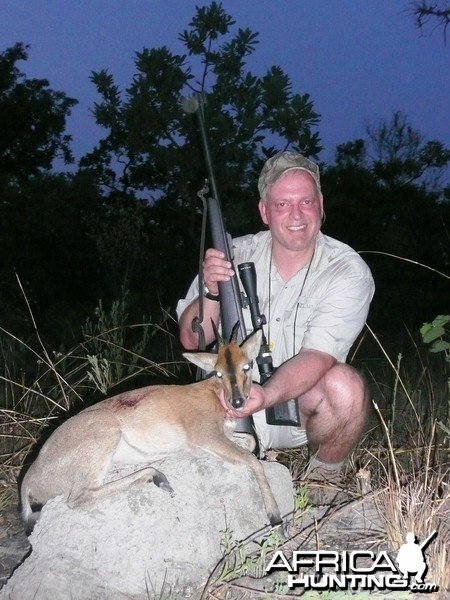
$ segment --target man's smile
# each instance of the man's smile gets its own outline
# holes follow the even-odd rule
[[[305,229],[306,229],[306,224],[302,224],[304,225],[293,225],[287,226],[287,229],[290,231],[301,231]]]

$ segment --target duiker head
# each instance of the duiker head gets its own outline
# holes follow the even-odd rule
[[[233,340],[227,345],[219,338],[218,354],[200,352],[182,354],[186,359],[203,369],[207,373],[214,372],[215,376],[223,386],[225,398],[234,409],[242,409],[247,402],[252,382],[252,372],[253,362],[257,357],[261,343],[262,333],[260,329],[252,334],[240,345]]]

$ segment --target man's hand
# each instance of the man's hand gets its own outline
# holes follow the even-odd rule
[[[218,282],[229,281],[234,274],[231,263],[225,259],[224,252],[211,248],[206,251],[203,263],[203,276],[206,286],[212,294],[218,294]]]
[[[208,249],[205,254],[203,265],[203,278],[206,286],[211,294],[216,295],[219,293],[218,282],[229,281],[234,274],[230,262],[225,260],[224,253],[215,249]],[[198,333],[193,331],[192,326],[193,321],[199,317],[199,298],[195,298],[184,310],[179,319],[180,325],[180,340],[183,347],[188,350],[194,350],[198,348]],[[215,333],[211,325],[211,321],[217,324],[219,320],[220,303],[213,301],[204,301],[203,327],[206,346],[215,341]]]
[[[265,408],[266,395],[263,387],[256,383],[253,383],[250,392],[248,400],[243,409],[235,410],[225,398],[223,388],[220,392],[220,401],[225,410],[227,418],[232,419],[237,419],[249,416]]]

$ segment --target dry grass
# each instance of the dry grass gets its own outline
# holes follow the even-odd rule
[[[437,536],[426,549],[425,553],[429,569],[426,580],[437,584],[440,590],[450,590],[450,563],[449,559],[450,537],[450,493],[447,470],[446,474],[432,473],[427,476],[423,473],[412,476],[399,488],[393,482],[389,482],[377,497],[385,523],[387,539],[391,549],[398,550],[405,541],[406,533],[410,531],[414,533],[419,543],[424,541],[433,531],[437,529]]]
[[[415,361],[405,365],[401,354],[395,362],[385,354],[393,376],[391,385],[386,386],[386,380],[374,386],[377,401],[374,405],[379,427],[374,429],[374,439],[378,438],[378,444],[373,447],[361,445],[354,458],[359,465],[364,462],[371,472],[373,489],[377,490],[376,499],[384,524],[388,549],[395,552],[404,544],[407,532],[413,532],[419,545],[436,529],[438,534],[425,550],[425,555],[429,569],[425,581],[437,584],[443,598],[450,590],[450,563],[449,559],[450,537],[450,441],[448,434],[448,426],[450,422],[450,409],[449,366],[443,357],[436,357],[434,367],[424,363],[423,354],[416,348]]]

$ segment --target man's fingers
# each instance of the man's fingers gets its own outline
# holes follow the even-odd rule
[[[206,250],[205,255],[205,259],[212,257],[214,257],[224,259],[225,257],[224,253],[221,251],[217,250],[213,248],[210,248]]]
[[[212,293],[218,292],[217,283],[228,281],[235,274],[231,267],[232,266],[230,262],[225,260],[223,253],[214,249],[207,250],[203,264],[203,274],[205,283]]]

